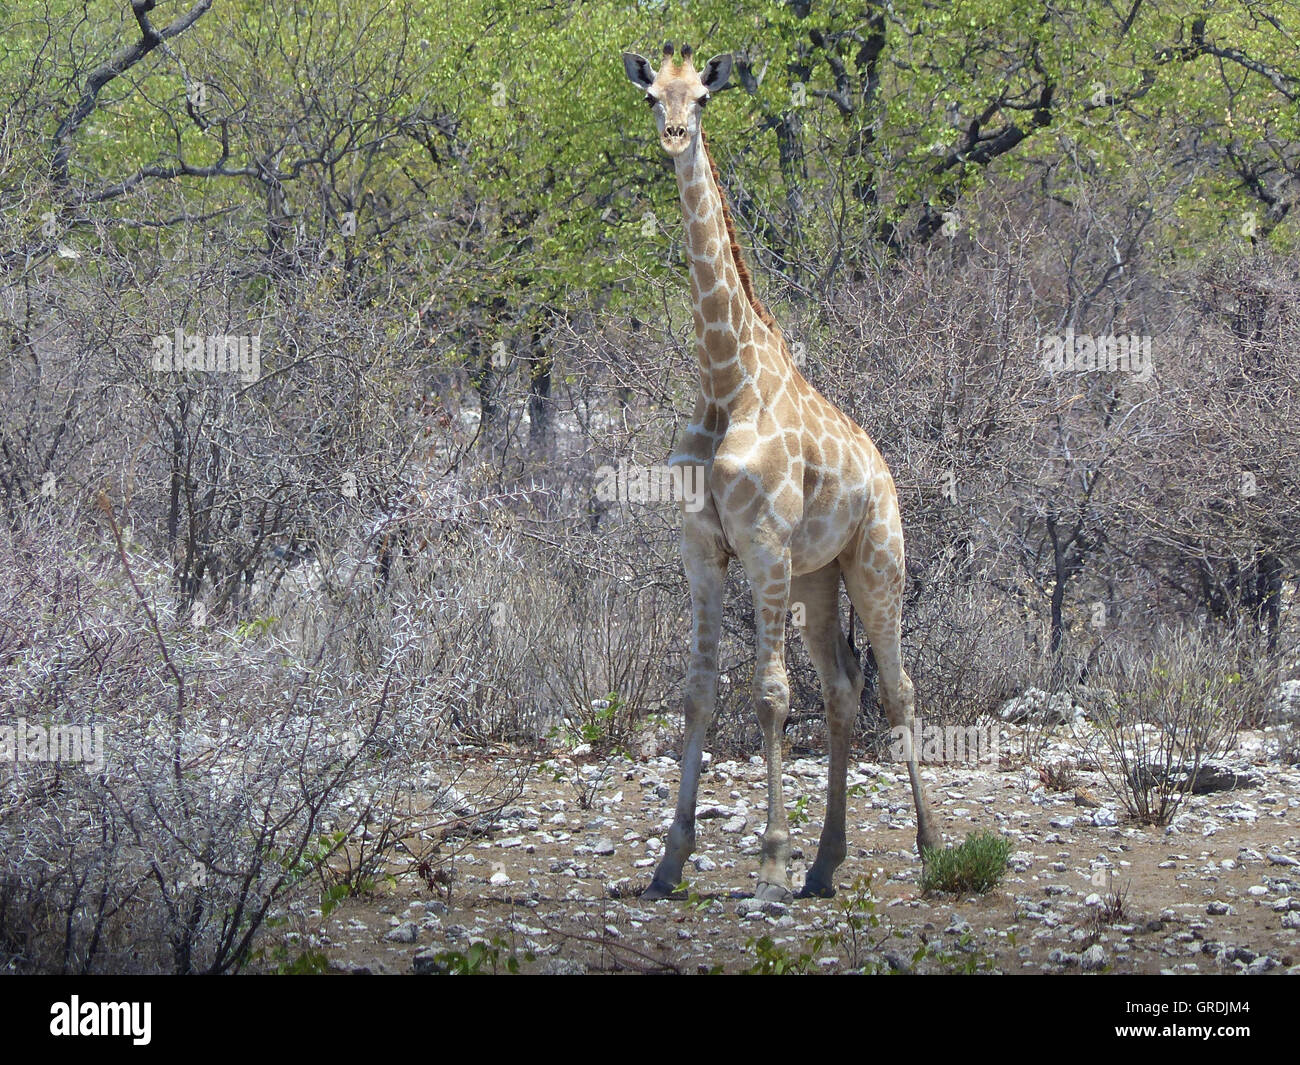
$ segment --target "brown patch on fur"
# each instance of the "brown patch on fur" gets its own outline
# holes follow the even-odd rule
[[[788,357],[792,357],[782,331],[774,317],[755,293],[751,276],[737,241],[734,222],[718,169],[708,148],[707,140],[702,129],[700,133],[701,142],[722,207],[723,219],[730,243],[733,260],[736,266],[741,286],[751,306],[759,319],[777,338],[782,350]]]

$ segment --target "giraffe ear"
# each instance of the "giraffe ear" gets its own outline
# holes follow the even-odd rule
[[[643,91],[648,90],[655,80],[656,72],[645,58],[639,54],[624,52],[622,56],[626,75],[633,84]]]
[[[709,60],[701,77],[702,84],[711,92],[722,89],[726,84],[729,78],[733,63],[733,57],[731,53],[722,53]]]

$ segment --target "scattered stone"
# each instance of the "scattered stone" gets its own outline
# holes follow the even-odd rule
[[[539,967],[538,972],[542,975],[586,975],[586,966],[581,962],[575,959],[563,956],[557,956],[546,959]]]
[[[1028,721],[1044,724],[1063,724],[1080,719],[1084,716],[1082,709],[1076,705],[1070,694],[1065,692],[1051,693],[1032,687],[1021,694],[1005,702],[999,710],[999,718],[1010,723],[1022,723]]]
[[[414,921],[407,921],[399,924],[390,931],[385,937],[387,941],[410,944],[414,943],[418,940],[419,932],[419,927]]]
[[[1245,772],[1238,772],[1223,766],[1208,763],[1203,765],[1197,774],[1191,790],[1193,794],[1197,795],[1248,788],[1258,787],[1261,782],[1258,777]]]
[[[1215,900],[1208,904],[1206,910],[1209,915],[1230,915],[1235,913],[1235,909],[1226,902]]]
[[[1106,953],[1100,944],[1093,944],[1080,956],[1079,963],[1081,968],[1085,971],[1099,971],[1106,965],[1107,961]]]
[[[1276,705],[1273,717],[1273,724],[1294,724],[1300,722],[1300,680],[1289,680],[1281,683],[1275,694]]]
[[[780,917],[788,913],[789,907],[785,903],[769,900],[761,900],[753,898],[741,899],[737,906],[737,911],[740,916],[747,919],[757,917]]]
[[[344,975],[355,975],[362,976],[373,975],[372,969],[363,964],[340,959],[331,958],[328,963],[328,972]]]

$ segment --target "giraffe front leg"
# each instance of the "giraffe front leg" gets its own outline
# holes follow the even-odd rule
[[[790,583],[790,559],[787,552],[783,557],[761,557],[746,566],[753,588],[756,631],[756,663],[754,683],[754,699],[765,744],[767,779],[768,814],[755,898],[786,903],[792,899],[789,882],[790,839],[782,785],[782,747],[785,723],[789,713],[789,688],[785,662],[785,619],[789,605]]]
[[[647,900],[663,899],[673,893],[681,882],[684,864],[694,850],[696,804],[704,743],[716,701],[723,584],[728,559],[711,544],[712,537],[692,535],[687,529],[683,534],[682,553],[691,592],[692,610],[692,644],[684,698],[685,732],[678,799],[674,819],[667,835],[665,851],[650,885],[640,896]]]

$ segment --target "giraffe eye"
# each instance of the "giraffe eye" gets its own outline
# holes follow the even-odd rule
[[[712,95],[706,92],[704,95],[699,98],[697,101],[702,110],[709,101]]]
[[[645,97],[645,101],[649,107],[653,107],[657,102],[655,97],[651,94],[647,93]]]

